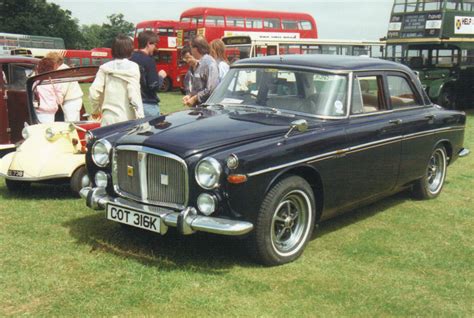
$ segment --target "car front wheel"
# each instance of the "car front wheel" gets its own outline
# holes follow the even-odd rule
[[[313,192],[311,187],[303,178],[296,176],[290,176],[278,182],[268,193],[265,197],[260,209],[260,212],[254,230],[248,240],[250,250],[258,262],[271,266],[285,264],[298,258],[302,253],[311,236],[314,224],[315,216],[315,201]]]
[[[416,198],[421,199],[432,199],[438,196],[442,189],[446,177],[447,169],[447,156],[445,148],[443,146],[439,146],[434,149],[431,155],[426,169],[426,173],[424,177],[418,180],[415,184],[413,188],[413,192]]]

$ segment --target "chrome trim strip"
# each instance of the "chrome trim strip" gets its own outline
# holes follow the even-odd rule
[[[402,136],[402,135],[368,143],[355,146],[334,151],[314,156],[284,164],[264,169],[247,174],[248,177],[250,177],[266,173],[272,171],[303,163],[312,163],[328,159],[334,157],[340,156],[373,148],[396,142],[425,136],[439,133],[440,132],[455,131],[464,130],[464,128],[456,127],[447,127],[411,134]]]
[[[115,169],[112,169],[112,179],[114,190],[120,195],[131,200],[152,205],[158,205],[176,209],[182,209],[188,204],[189,198],[189,180],[188,167],[185,161],[180,157],[170,153],[160,150],[148,147],[135,145],[120,145],[113,149],[113,165]],[[184,184],[185,190],[185,202],[181,205],[165,202],[160,202],[147,200],[147,190],[143,190],[147,188],[147,155],[154,155],[164,157],[175,160],[183,166],[185,180]],[[143,197],[139,198],[128,193],[121,191],[118,184],[117,165],[117,150],[135,151],[138,153],[144,153],[146,158],[139,163],[140,167],[140,183]]]

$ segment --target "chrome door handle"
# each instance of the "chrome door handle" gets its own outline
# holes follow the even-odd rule
[[[398,125],[402,123],[403,122],[402,119],[393,119],[395,120],[390,120],[389,123],[392,124]]]
[[[432,115],[429,115],[425,116],[425,119],[432,120],[436,118],[436,115],[430,114]]]

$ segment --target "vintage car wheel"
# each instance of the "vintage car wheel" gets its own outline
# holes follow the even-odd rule
[[[19,192],[24,191],[29,189],[31,185],[31,182],[21,181],[20,181],[5,179],[6,185],[9,191],[15,192]]]
[[[264,200],[260,209],[260,213],[256,222],[254,230],[248,240],[250,250],[257,261],[267,265],[280,265],[293,261],[301,255],[312,233],[315,216],[315,201],[313,192],[311,187],[303,178],[296,176],[290,176],[280,181],[269,191]]]
[[[159,92],[167,92],[171,90],[172,88],[172,86],[171,79],[167,77],[165,78],[164,78],[163,82],[159,90],[161,91]]]
[[[434,150],[430,157],[427,167],[425,176],[416,182],[413,188],[413,192],[416,198],[421,199],[431,199],[437,197],[440,193],[442,189],[446,177],[447,167],[447,156],[445,148],[442,146],[437,146]]]
[[[438,103],[442,106],[447,109],[456,109],[456,101],[454,89],[450,87],[445,87],[442,91],[439,97],[439,101]]]
[[[80,166],[80,167],[76,169],[71,177],[70,183],[70,187],[74,194],[79,195],[79,192],[82,188],[90,185],[90,181],[86,180],[87,172],[85,166]]]

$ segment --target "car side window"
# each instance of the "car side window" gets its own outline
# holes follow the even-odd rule
[[[19,90],[25,90],[26,82],[28,78],[33,72],[34,65],[10,64],[8,70],[8,74],[5,73],[8,84],[8,89]]]
[[[416,106],[421,106],[422,104],[417,100],[416,95],[405,77],[400,76],[388,75],[387,80],[390,97],[390,101],[393,109],[397,109],[405,107]]]
[[[382,83],[380,76],[356,76],[353,81],[352,106],[351,114],[357,114],[370,113],[378,111],[382,109]]]

